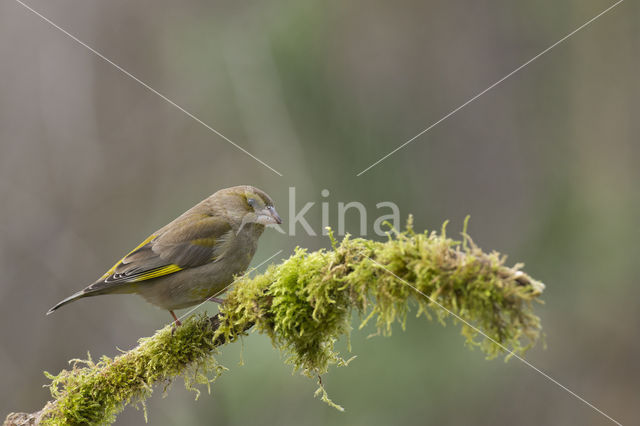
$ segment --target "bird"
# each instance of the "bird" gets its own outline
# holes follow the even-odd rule
[[[48,311],[47,316],[65,305],[78,299],[107,294],[138,294],[152,304],[169,311],[174,321],[174,328],[182,324],[173,311],[185,308],[210,300],[221,303],[215,296],[225,290],[238,275],[246,271],[256,251],[258,240],[267,225],[283,223],[270,196],[258,188],[248,185],[242,185],[219,190],[152,234],[121,259],[94,283],[59,302]]]

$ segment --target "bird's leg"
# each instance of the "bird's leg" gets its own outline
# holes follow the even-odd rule
[[[173,331],[175,331],[176,327],[182,325],[181,321],[179,320],[173,311],[174,310],[169,310],[170,313],[174,319],[174,322]]]
[[[217,298],[213,296],[206,299],[209,301],[215,302],[219,304],[220,304],[224,303],[224,299]]]

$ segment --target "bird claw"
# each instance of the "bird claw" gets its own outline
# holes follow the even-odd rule
[[[179,319],[171,309],[169,312],[171,312],[170,313],[174,319],[173,325],[172,328],[172,335],[174,334],[177,328],[177,327],[182,325],[181,321]]]

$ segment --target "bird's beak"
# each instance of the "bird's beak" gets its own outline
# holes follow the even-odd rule
[[[277,224],[281,224],[282,220],[276,211],[274,207],[270,206],[258,211],[258,216],[256,222],[263,225]]]
[[[273,206],[269,206],[271,207],[267,207],[267,209],[272,217],[276,224],[282,224],[282,220]]]

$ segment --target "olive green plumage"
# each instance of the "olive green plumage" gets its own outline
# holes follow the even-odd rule
[[[84,297],[117,293],[137,293],[151,303],[170,311],[195,305],[223,291],[232,281],[234,277],[246,270],[257,248],[257,242],[266,225],[282,223],[271,198],[264,192],[252,186],[237,186],[220,190],[191,208],[173,221],[152,234],[95,282],[84,289],[65,299],[49,310],[48,315],[65,304]]]

